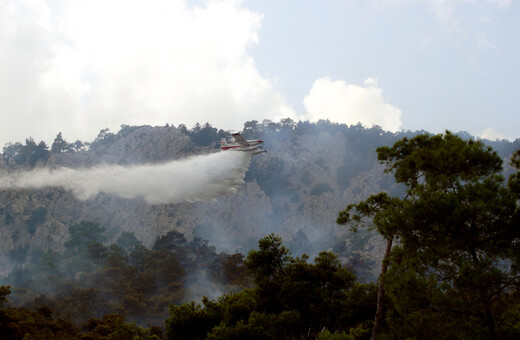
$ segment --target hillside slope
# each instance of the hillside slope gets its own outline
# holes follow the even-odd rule
[[[331,248],[357,269],[362,278],[372,280],[376,277],[382,248],[378,237],[369,233],[353,233],[335,224],[337,213],[350,203],[354,203],[382,190],[395,194],[401,194],[390,175],[385,174],[376,159],[375,149],[382,145],[389,145],[411,133],[388,133],[377,127],[368,129],[360,125],[350,126],[320,122],[316,124],[305,122],[296,123],[288,119],[278,123],[266,122],[247,122],[244,127],[244,137],[264,138],[268,153],[253,157],[243,185],[235,195],[223,196],[211,202],[204,202],[152,205],[140,198],[126,199],[101,193],[85,201],[79,200],[63,188],[47,188],[36,190],[0,190],[0,273],[7,274],[12,265],[12,254],[22,253],[29,257],[34,249],[50,249],[61,252],[68,237],[68,226],[83,220],[96,221],[107,227],[108,241],[115,241],[123,231],[131,232],[148,247],[170,230],[176,230],[190,239],[196,236],[206,239],[219,250],[245,253],[256,245],[257,240],[269,233],[279,233],[296,256],[304,252],[312,254]],[[35,168],[87,168],[101,164],[129,165],[159,163],[195,155],[218,152],[217,143],[220,137],[227,133],[207,125],[189,130],[184,126],[176,127],[124,126],[116,135],[105,130],[86,148],[53,153],[35,162]],[[11,148],[4,148],[4,160],[0,169],[4,174],[31,168],[30,165],[15,161],[19,155],[10,153]],[[494,142],[505,158],[518,147],[518,139],[515,143]]]

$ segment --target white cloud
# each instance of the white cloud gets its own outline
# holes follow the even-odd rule
[[[306,119],[313,121],[324,119],[328,119],[334,122],[350,124],[356,124],[360,122],[364,125],[370,127],[375,124],[381,126],[384,130],[397,131],[401,128],[401,109],[386,102],[382,95],[382,90],[379,88],[376,80],[369,78],[364,82],[365,86],[349,84],[344,81],[334,81],[329,78],[322,78],[315,81],[309,93],[305,98],[303,102],[307,111]]]
[[[513,139],[502,134],[498,132],[491,128],[487,128],[481,133],[480,138],[489,140],[493,141],[498,140],[502,140],[504,139],[509,140],[513,140]]]
[[[140,124],[163,125],[167,123],[192,125],[197,121],[210,123],[221,128],[240,129],[246,120],[293,115],[292,110],[270,80],[261,77],[247,49],[257,42],[262,16],[242,7],[241,1],[231,0],[207,1],[203,7],[189,7],[184,0],[159,0],[151,2],[142,0],[80,1],[50,0],[0,0],[0,79],[0,115],[3,119],[0,129],[0,145],[8,141],[20,141],[29,136],[50,141],[62,130],[66,139],[92,139],[100,129],[107,127],[117,130],[120,124]]]
[[[370,77],[368,78],[364,81],[364,85],[367,87],[376,87],[378,86],[378,82],[377,79],[371,78]]]

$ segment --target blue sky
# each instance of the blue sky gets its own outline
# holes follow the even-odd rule
[[[306,95],[316,79],[325,76],[359,85],[368,77],[376,78],[387,101],[402,110],[402,129],[441,132],[445,129],[466,130],[479,136],[487,129],[493,129],[496,134],[514,138],[520,137],[519,91],[520,87],[520,9],[518,2],[464,1],[450,1],[450,5],[432,1],[300,1],[296,7],[294,1],[246,1],[245,5],[265,14],[259,35],[260,42],[251,51],[261,73],[277,79],[278,86],[299,112],[305,111],[300,99]]]
[[[388,130],[467,131],[476,136],[515,139],[520,137],[520,95],[520,6],[515,0],[354,0],[332,1],[217,0],[207,1],[167,0],[89,0],[0,0],[0,118],[0,143],[23,141],[28,136],[51,143],[60,130],[66,140],[92,140],[102,128],[118,131],[120,124],[180,125],[208,122],[219,128],[239,130],[245,121],[270,119],[276,121],[284,117],[314,121],[321,119],[350,124],[379,125]]]

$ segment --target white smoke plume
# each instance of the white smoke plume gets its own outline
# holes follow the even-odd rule
[[[229,151],[191,157],[162,164],[146,165],[141,165],[126,167],[115,165],[103,165],[90,168],[75,169],[65,168],[50,169],[46,168],[20,172],[0,174],[0,189],[38,189],[48,187],[61,187],[72,192],[78,199],[87,200],[101,192],[128,199],[141,197],[151,204],[161,204],[213,200],[222,195],[234,194],[239,186],[244,185],[244,177],[250,163],[251,155],[245,152],[233,152]]]

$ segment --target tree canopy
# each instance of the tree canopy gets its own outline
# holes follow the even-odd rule
[[[170,305],[170,317],[166,320],[167,338],[200,339],[282,339],[308,337],[315,338],[325,329],[341,334],[345,337],[351,334],[367,334],[370,324],[365,323],[373,311],[375,299],[375,287],[371,284],[362,285],[355,283],[355,276],[340,265],[338,258],[332,253],[322,252],[310,264],[306,255],[293,258],[278,236],[272,234],[259,240],[259,250],[250,251],[244,263],[254,276],[256,287],[235,293],[225,294],[215,300],[202,299],[203,307],[192,302],[177,306]]]
[[[520,307],[517,293],[520,282],[518,256],[520,237],[520,227],[518,223],[518,172],[512,176],[507,186],[502,175],[502,160],[493,150],[479,141],[465,140],[448,132],[440,135],[420,135],[411,139],[405,138],[391,146],[377,148],[378,160],[386,166],[385,171],[394,173],[396,182],[406,185],[406,197],[391,197],[382,191],[357,204],[352,204],[339,213],[337,222],[356,228],[361,226],[375,229],[388,240],[395,239],[397,242],[385,260],[390,269],[381,277],[391,307],[385,313],[385,332],[392,335],[437,338],[518,338],[518,314],[512,319],[511,310]],[[512,164],[518,170],[518,153],[513,157]]]

